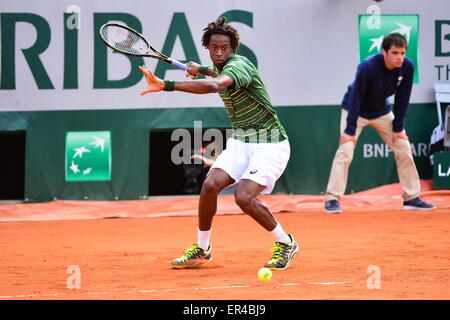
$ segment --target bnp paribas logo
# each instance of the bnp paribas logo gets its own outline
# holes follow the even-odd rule
[[[107,181],[111,180],[111,138],[110,131],[84,131],[80,132],[68,132],[66,136],[66,181]]]
[[[359,53],[360,61],[371,55],[381,52],[382,48],[382,44],[384,37],[392,33],[400,33],[407,39],[408,47],[406,54],[415,64],[414,84],[419,82],[419,57],[418,53],[419,31],[419,15],[388,15],[376,14],[374,15],[359,15]]]

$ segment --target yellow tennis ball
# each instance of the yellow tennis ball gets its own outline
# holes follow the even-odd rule
[[[260,280],[264,282],[269,282],[272,277],[272,273],[270,269],[266,268],[261,268],[258,272],[258,276],[259,280]]]

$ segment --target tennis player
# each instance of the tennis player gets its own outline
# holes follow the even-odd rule
[[[412,155],[411,146],[404,127],[407,115],[412,88],[414,69],[413,61],[406,57],[407,42],[404,36],[394,33],[384,38],[382,45],[382,52],[367,58],[359,64],[354,82],[349,86],[342,103],[340,137],[339,146],[334,158],[325,196],[325,213],[342,213],[339,201],[344,194],[347,183],[348,172],[358,137],[364,127],[368,125],[375,129],[382,139],[393,151],[400,183],[403,189],[403,210],[433,210],[435,206],[427,203],[420,199],[420,179]],[[395,99],[393,109],[388,100],[388,97],[395,94]]]
[[[273,256],[265,265],[266,269],[286,269],[300,248],[292,235],[286,233],[281,225],[275,218],[267,205],[256,197],[260,194],[268,194],[273,190],[275,183],[285,169],[290,156],[290,147],[287,135],[269,98],[268,94],[256,68],[248,59],[235,53],[238,48],[240,39],[238,31],[226,22],[226,17],[222,17],[208,24],[204,31],[201,44],[209,51],[213,66],[200,65],[193,62],[188,63],[189,68],[186,72],[191,76],[205,75],[211,78],[185,81],[161,80],[143,66],[139,69],[144,73],[148,86],[140,95],[160,91],[181,91],[196,94],[218,93],[223,101],[232,125],[233,133],[227,142],[227,147],[218,157],[211,168],[201,190],[198,213],[198,241],[181,256],[171,262],[173,268],[192,268],[211,261],[211,250],[210,241],[212,221],[217,209],[217,197],[220,191],[232,184],[236,183],[235,198],[236,204],[272,235],[274,240]]]

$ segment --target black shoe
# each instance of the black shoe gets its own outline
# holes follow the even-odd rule
[[[342,211],[339,205],[339,201],[337,200],[329,200],[325,202],[325,212],[328,213],[342,213]]]
[[[295,240],[292,235],[288,235],[291,239],[291,244],[288,244],[279,242],[275,242],[274,247],[270,250],[273,252],[271,260],[263,266],[266,268],[274,270],[283,270],[288,268],[290,263],[298,251],[299,249],[299,245]]]
[[[403,204],[403,209],[406,210],[432,210],[436,208],[434,205],[427,203],[423,201],[418,197],[415,198],[407,201],[404,201]]]
[[[210,245],[207,251],[199,247],[197,242],[190,248],[188,248],[182,256],[176,259],[171,262],[172,267],[177,269],[186,268],[195,268],[200,266],[211,261],[212,260],[211,255],[211,249]]]

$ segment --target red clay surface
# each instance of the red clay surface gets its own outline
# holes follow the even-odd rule
[[[272,280],[266,284],[257,279],[257,271],[270,257],[271,237],[266,231],[232,205],[232,196],[220,196],[218,216],[214,220],[211,242],[213,247],[213,262],[201,269],[187,270],[170,269],[169,261],[178,256],[196,240],[197,220],[195,208],[199,198],[140,201],[107,202],[59,201],[41,204],[18,204],[0,205],[0,300],[95,299],[241,300],[361,299],[450,299],[450,191],[432,191],[424,181],[423,198],[437,205],[437,209],[430,212],[401,210],[401,199],[398,184],[344,197],[342,204],[344,215],[322,214],[323,200],[321,196],[283,196],[275,195],[262,197],[271,207],[287,232],[292,233],[302,247],[288,270],[274,271]],[[80,271],[80,289],[69,289],[66,282],[73,274],[67,273],[69,266],[77,266]],[[380,289],[370,289],[372,273],[374,267],[380,271]],[[136,218],[103,219],[106,217],[140,217]]]

